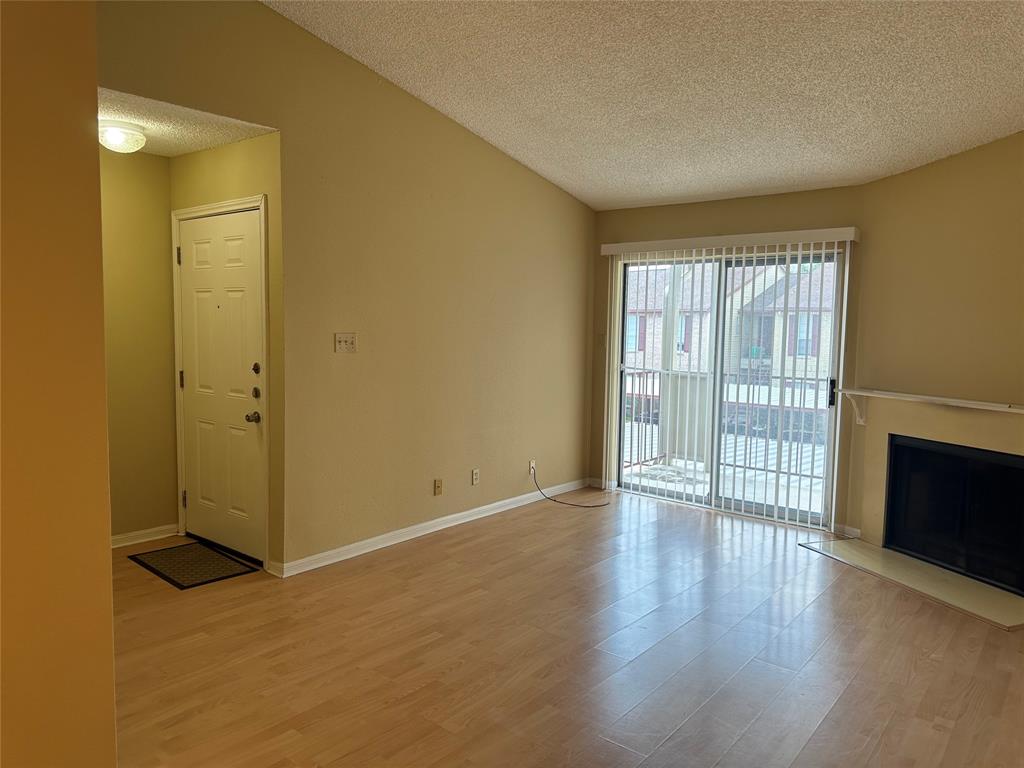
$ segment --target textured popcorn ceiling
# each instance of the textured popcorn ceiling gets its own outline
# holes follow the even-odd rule
[[[147,139],[142,152],[171,157],[227,144],[271,132],[275,129],[112,90],[98,88],[99,118],[126,121],[142,127]]]
[[[267,5],[431,105],[588,204],[603,209],[763,194],[857,183],[896,173],[1024,129],[1024,3],[678,2],[302,2],[266,0]]]

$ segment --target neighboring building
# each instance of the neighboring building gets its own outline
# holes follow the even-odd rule
[[[719,267],[712,263],[630,265],[625,283],[623,327],[623,405],[626,422],[654,425],[659,429],[645,429],[639,447],[627,448],[627,463],[656,460],[704,460],[710,450],[709,440],[691,437],[709,434],[714,379],[716,324],[721,303],[723,425],[726,432],[798,442],[823,443],[827,436],[828,373],[831,368],[835,264],[790,264],[788,278],[785,265],[764,265],[730,268],[726,276],[723,298],[716,297]],[[677,424],[683,414],[696,423]],[[667,410],[677,415],[670,419],[661,418]],[[779,414],[785,419],[779,431]]]

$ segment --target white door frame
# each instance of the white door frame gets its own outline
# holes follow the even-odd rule
[[[187,529],[187,510],[183,503],[185,487],[184,426],[184,390],[180,385],[179,372],[184,369],[182,352],[183,344],[181,325],[181,284],[179,255],[180,243],[180,224],[184,221],[246,211],[258,211],[260,240],[259,249],[258,288],[259,310],[264,330],[259,358],[266,367],[269,329],[267,307],[267,235],[266,194],[254,196],[176,210],[171,212],[172,236],[171,260],[173,279],[173,294],[175,357],[176,429],[177,449],[178,533],[183,536]],[[269,439],[263,454],[266,509],[262,559],[265,570],[269,561],[270,496],[269,491]],[[260,408],[269,430],[271,402],[269,366],[260,399]]]
[[[621,416],[621,374],[622,352],[621,347],[625,256],[621,254],[612,254],[609,258],[608,326],[606,333],[606,377],[604,417],[604,441],[602,453],[602,474],[599,485],[606,490],[613,490],[618,486],[620,454],[619,448]]]

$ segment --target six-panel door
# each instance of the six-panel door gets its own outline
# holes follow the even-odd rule
[[[267,508],[266,479],[266,423],[263,419],[261,398],[266,372],[261,270],[260,212],[246,211],[181,221],[180,226],[181,349],[183,366],[184,481],[187,494],[187,531],[263,560]]]

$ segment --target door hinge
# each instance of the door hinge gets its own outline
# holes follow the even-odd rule
[[[184,372],[183,370],[179,370],[179,374],[178,378],[179,382],[179,388],[184,388]]]
[[[181,260],[181,247],[177,245],[176,250],[176,255],[177,265],[181,265],[182,261]]]
[[[837,380],[834,378],[830,378],[829,381],[828,407],[833,407],[836,405],[837,391]]]
[[[187,508],[187,490],[183,490],[182,493],[182,506],[183,508]]]

